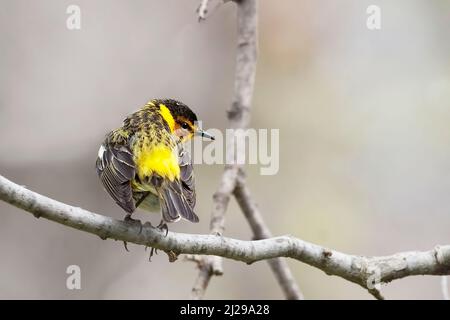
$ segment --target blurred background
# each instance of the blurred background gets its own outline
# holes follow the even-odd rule
[[[280,170],[276,176],[261,176],[257,165],[249,165],[248,182],[274,235],[289,234],[348,253],[363,255],[386,255],[405,250],[428,250],[439,244],[450,244],[450,107],[450,3],[445,0],[376,0],[288,0],[280,1],[260,0],[259,5],[259,32],[260,48],[255,90],[252,128],[280,128]],[[176,97],[195,109],[206,128],[226,129],[225,115],[232,98],[236,36],[236,12],[232,2],[220,7],[204,22],[198,23],[195,11],[199,0],[135,1],[102,0],[44,1],[0,0],[0,174],[35,191],[67,203],[117,218],[125,214],[103,190],[94,169],[98,147],[107,132],[121,124],[122,119],[154,97]],[[128,253],[120,242],[102,241],[97,237],[32,216],[4,203],[0,203],[0,298],[123,299],[182,299],[188,297],[197,272],[193,263],[180,261],[172,263],[161,253],[149,262],[143,247],[130,244]],[[249,265],[225,260],[225,275],[212,280],[205,296],[211,299],[282,299],[283,295],[265,261]],[[295,261],[288,261],[307,299],[371,299],[368,293],[356,285]],[[170,226],[172,231],[208,234],[211,198],[223,169],[221,165],[196,165],[199,224],[179,223]],[[392,299],[441,299],[440,278],[431,277],[410,277],[382,286],[385,297]],[[233,200],[227,213],[226,236],[250,240],[251,232]],[[66,27],[66,9],[71,3],[81,7],[81,30],[70,31]],[[66,290],[66,267],[73,264],[81,266],[81,290]],[[368,31],[366,8],[372,4],[380,6],[382,15],[381,31]],[[159,223],[159,216],[137,213],[137,218]]]

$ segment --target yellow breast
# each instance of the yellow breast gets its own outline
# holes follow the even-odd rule
[[[136,170],[139,178],[143,181],[155,173],[164,178],[173,181],[180,177],[180,169],[176,153],[169,147],[163,144],[159,144],[154,146],[146,146],[141,149],[134,152],[135,156]]]

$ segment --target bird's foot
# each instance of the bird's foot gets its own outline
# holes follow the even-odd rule
[[[153,247],[152,246],[149,257],[149,262],[151,262],[151,259],[154,254],[158,255],[156,254],[158,254],[158,249]]]
[[[139,234],[142,232],[143,226],[140,220],[131,218],[131,214],[127,214],[124,219],[124,221],[132,225],[136,225],[136,223],[139,227]],[[123,241],[124,247],[127,252],[129,252],[126,241]]]
[[[131,214],[127,214],[124,219],[124,221],[132,225],[138,225],[139,227],[139,235],[142,232],[143,226],[140,220],[131,218]]]
[[[157,227],[157,229],[161,230],[162,231],[166,230],[165,231],[165,236],[169,235],[168,234],[168,227],[166,223],[165,224],[164,220],[161,220],[161,221]]]
[[[148,228],[152,228],[154,226],[148,221],[144,223],[143,226],[144,227]]]
[[[175,262],[178,258],[178,254],[175,252],[171,250],[167,251],[163,251],[167,254],[169,261],[170,262]],[[153,247],[152,246],[149,257],[149,262],[153,261],[151,259],[155,253],[157,256],[158,252],[158,249]]]
[[[162,221],[156,226],[157,229],[161,231],[165,231],[165,236],[169,235],[168,234],[168,227],[164,220],[160,220]],[[158,249],[151,246],[149,258],[149,262],[151,262],[151,258],[152,258],[154,254],[158,255]],[[147,223],[143,226],[147,225],[152,226],[149,222],[145,222]],[[165,252],[169,255],[169,261],[171,261],[171,259],[169,253]],[[176,259],[176,256],[175,258],[173,261],[177,260]],[[145,247],[145,250],[147,250],[147,247]]]

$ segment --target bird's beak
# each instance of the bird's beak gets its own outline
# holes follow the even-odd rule
[[[202,130],[203,129],[197,129],[195,133],[196,136],[200,136],[211,140],[215,140],[214,136],[213,136],[207,132]]]

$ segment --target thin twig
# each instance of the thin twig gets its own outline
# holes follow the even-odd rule
[[[233,100],[231,106],[228,111],[227,115],[230,128],[239,129],[247,128],[250,121],[250,117],[256,69],[257,53],[257,7],[256,0],[242,0],[236,1],[237,9],[237,40],[234,94]],[[213,196],[213,207],[211,215],[210,230],[212,234],[219,235],[223,234],[225,226],[225,215],[229,201],[235,187],[238,171],[240,167],[237,163],[236,158],[238,154],[242,154],[246,150],[235,150],[235,138],[227,142],[227,163],[235,163],[232,165],[226,166],[219,185],[218,189]],[[212,275],[223,275],[222,259],[219,257],[211,257],[202,262],[199,266],[199,274],[195,282],[191,297],[195,299],[201,299]],[[209,0],[202,0],[198,11],[200,19],[204,19]],[[202,283],[202,291],[195,287]],[[207,284],[204,288],[203,284]]]
[[[208,11],[208,6],[209,0],[201,0],[200,4],[197,10],[199,21],[204,20],[206,19],[206,15]]]
[[[237,43],[234,95],[233,101],[228,111],[229,127],[236,129],[244,129],[248,127],[250,120],[253,93],[256,69],[258,43],[257,24],[257,4],[255,0],[236,1],[238,8],[237,22],[238,28],[237,32],[238,36]],[[245,154],[245,150],[237,150],[236,140],[227,141],[227,163],[235,163],[226,167],[221,179],[219,187],[213,198],[213,208],[211,218],[210,229],[212,234],[223,235],[225,222],[225,215],[231,195],[235,191],[238,171],[243,171],[242,167],[236,164],[238,155]],[[223,275],[222,261],[221,257],[209,257],[199,264],[199,274],[195,282],[192,297],[197,300],[202,298],[212,275]],[[287,299],[302,299],[303,297],[285,261],[278,259],[272,259],[269,263],[277,279],[284,291]],[[258,233],[254,233],[256,238],[267,238],[270,232],[264,223],[267,232],[265,237]],[[199,12],[208,5],[208,1],[202,1]],[[241,143],[241,148],[246,148]],[[245,216],[249,219],[249,215]]]
[[[164,231],[154,227],[147,223],[143,224],[132,222],[121,221],[62,203],[29,190],[5,178],[0,175],[0,199],[31,213],[36,217],[41,217],[83,231],[96,235],[103,239],[109,238],[139,245],[152,247],[177,254],[194,254],[219,256],[248,263],[281,257],[288,257],[305,263],[320,269],[329,275],[335,275],[358,284],[368,290],[373,283],[385,283],[393,280],[415,275],[450,275],[450,245],[442,246],[436,246],[433,250],[422,252],[418,251],[398,253],[390,256],[378,257],[369,257],[350,255],[316,245],[291,236],[284,236],[261,240],[245,241],[211,235],[195,235],[170,232],[166,235]]]
[[[222,176],[218,190],[213,194],[213,207],[211,215],[210,228],[210,233],[219,237],[224,233],[225,215],[231,195],[234,189],[237,173],[237,168],[231,166],[226,168]],[[201,261],[197,264],[199,272],[191,292],[191,299],[198,300],[203,299],[204,294],[212,276],[214,275],[218,276],[223,275],[223,271],[222,258],[218,256],[212,256],[210,257],[197,257],[197,259]]]
[[[252,199],[249,189],[246,185],[243,171],[241,169],[234,192],[235,197],[253,232],[255,241],[256,240],[272,238],[272,235],[263,218],[256,204]],[[285,260],[281,258],[267,260],[287,299],[294,300],[303,300],[304,298]]]
[[[203,259],[198,260],[197,258],[197,261],[199,269],[199,274],[197,277],[192,289],[191,294],[191,298],[194,300],[201,300],[203,297],[210,280],[213,272],[208,261],[209,255],[206,259],[205,257],[200,257]]]
[[[215,1],[218,2],[212,9],[208,9],[208,8],[210,4],[211,0],[201,0],[201,1],[197,9],[198,18],[199,22],[206,20],[207,16],[209,12],[214,12],[220,5],[232,0],[219,0]]]

